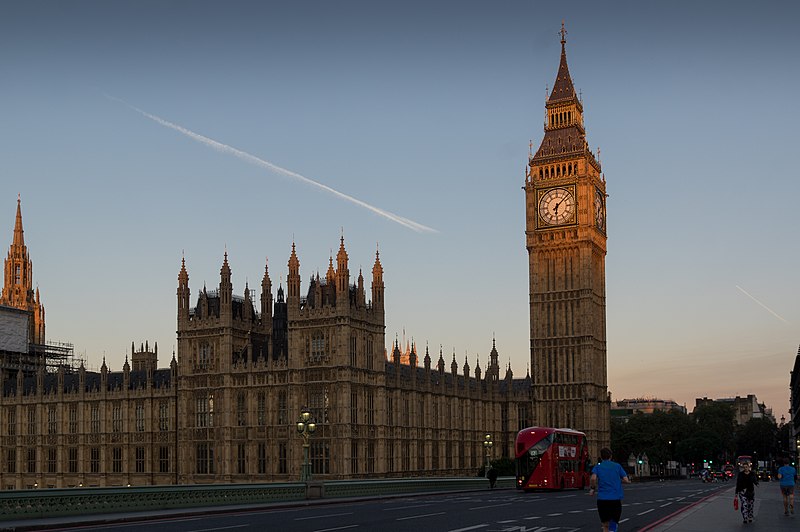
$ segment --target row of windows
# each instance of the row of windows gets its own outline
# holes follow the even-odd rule
[[[215,406],[215,397],[213,393],[199,395],[195,399],[195,426],[199,428],[209,428],[214,426],[214,419],[215,409],[220,410],[219,400]],[[236,394],[236,420],[237,426],[248,426],[249,424],[247,392],[241,391]],[[256,426],[264,426],[268,424],[267,413],[267,392],[261,391],[256,394],[256,401],[255,420]],[[287,412],[287,393],[279,390],[277,405],[277,425],[284,425],[289,423]]]
[[[484,463],[485,457],[482,442],[470,443],[463,441],[444,443],[445,447],[444,460],[440,460],[440,445],[436,442],[430,446],[432,469],[439,469],[441,464],[447,469],[458,468],[462,469],[478,467]],[[416,456],[416,470],[425,470],[425,440],[418,440],[416,453],[411,453],[412,441],[395,441],[387,447],[387,466],[389,472],[406,472],[411,470],[412,454]],[[351,447],[352,461],[357,461],[357,442],[352,442]],[[357,465],[352,463],[351,467],[352,473],[359,473]],[[468,446],[471,450],[471,455],[467,455]],[[397,459],[399,453],[399,465]]]
[[[357,391],[351,392],[351,396],[350,413],[351,423],[355,424],[364,423],[370,425],[374,425],[375,421],[374,412],[374,394],[372,390],[366,390],[363,395],[365,398],[365,403],[364,408],[359,409],[359,398],[363,394]]]
[[[79,449],[75,447],[66,447],[66,461],[59,464],[56,447],[48,447],[43,450],[43,463],[39,464],[36,448],[26,448],[19,457],[16,448],[6,449],[5,473],[15,473],[19,472],[32,473],[79,473]],[[170,473],[170,447],[161,445],[157,450],[157,458],[153,455],[153,469],[161,473]],[[146,473],[146,447],[139,446],[133,449],[133,472],[140,473]],[[124,449],[120,447],[111,447],[111,473],[124,473]],[[88,455],[88,473],[101,473],[101,447],[90,447]],[[18,458],[22,460],[23,471],[18,471]]]
[[[373,370],[373,361],[374,357],[373,346],[373,340],[371,336],[367,336],[366,341],[366,347],[363,354],[364,354],[365,362],[362,366],[369,370]],[[358,339],[356,335],[352,335],[350,339],[350,365],[355,368],[359,366],[358,354]]]
[[[565,176],[572,176],[577,174],[578,170],[578,162],[571,162],[569,163],[555,164],[539,168],[539,178],[544,179],[555,178]]]
[[[571,124],[573,121],[573,111],[562,111],[558,112],[552,111],[548,114],[549,118],[549,124],[551,127],[556,126],[562,126]]]
[[[214,442],[197,443],[195,449],[195,473],[212,475],[218,472],[215,457],[220,456],[215,451]],[[330,472],[330,455],[328,443],[323,442],[313,442],[310,446],[309,453],[313,472],[321,474]],[[247,452],[248,446],[242,442],[236,445],[236,474],[249,474],[247,464],[251,462]],[[257,443],[256,450],[256,470],[258,474],[266,474],[268,461],[266,443]],[[278,443],[277,450],[277,474],[288,474],[288,456],[286,443]]]
[[[124,431],[125,413],[122,402],[112,404],[111,432],[119,433]],[[59,434],[58,405],[49,405],[46,410],[46,434]],[[26,422],[25,426],[27,435],[38,435],[37,405],[28,405],[26,412]],[[17,411],[15,406],[4,408],[6,435],[13,436],[17,434]],[[68,434],[77,434],[79,425],[79,410],[78,405],[69,405],[67,409],[67,419],[66,426]],[[146,414],[144,402],[137,402],[134,408],[134,427],[136,432],[144,432],[146,428]],[[170,431],[169,412],[169,406],[167,401],[161,401],[158,406],[158,431]],[[101,433],[101,412],[100,405],[95,404],[90,407],[89,433]]]

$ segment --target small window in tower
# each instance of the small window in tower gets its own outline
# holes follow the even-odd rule
[[[16,265],[15,268],[15,284],[20,284],[20,265]]]

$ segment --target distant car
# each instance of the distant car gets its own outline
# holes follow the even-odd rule
[[[718,482],[727,481],[727,478],[725,474],[721,471],[715,471],[713,474],[714,481]]]
[[[765,469],[758,472],[758,476],[759,480],[768,482],[772,480],[772,472],[768,470]]]

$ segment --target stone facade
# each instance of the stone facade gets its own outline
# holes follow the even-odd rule
[[[174,484],[177,480],[175,470],[179,449],[176,438],[176,380],[177,365],[173,358],[172,368],[156,370],[151,367],[133,372],[127,360],[122,372],[109,372],[104,360],[100,373],[86,371],[82,364],[77,371],[68,371],[63,367],[56,372],[46,372],[43,366],[32,376],[17,370],[15,375],[2,375],[2,393],[0,397],[0,425],[2,432],[2,453],[0,465],[0,489],[24,489],[54,487]],[[136,353],[134,359],[141,355],[152,357],[156,353]]]
[[[511,457],[517,431],[533,423],[529,379],[514,379],[509,366],[501,379],[497,349],[493,342],[485,372],[476,364],[474,376],[466,359],[460,368],[454,357],[447,368],[441,351],[435,366],[427,349],[421,362],[413,343],[405,365],[396,341],[387,360],[385,346],[383,265],[376,253],[368,301],[362,273],[352,285],[343,237],[334,265],[332,258],[325,278],[313,277],[302,297],[299,262],[294,243],[290,254],[286,297],[281,286],[273,299],[269,271],[265,268],[258,311],[247,286],[242,296],[234,295],[227,253],[223,260],[218,289],[200,291],[193,308],[185,260],[180,266],[177,294],[178,352],[167,369],[157,369],[157,346],[141,345],[118,373],[109,371],[104,360],[100,372],[38,369],[33,375],[20,371],[2,374],[3,392],[0,401],[0,422],[4,429],[0,484],[5,489],[47,487],[222,483],[298,480],[303,443],[294,427],[301,408],[310,408],[318,427],[309,444],[312,473],[320,479],[474,475],[484,463],[483,434],[492,433],[495,445],[493,457]]]

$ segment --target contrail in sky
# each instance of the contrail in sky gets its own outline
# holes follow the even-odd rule
[[[238,158],[276,173],[284,175],[321,189],[339,198],[365,208],[381,216],[417,232],[428,232],[439,233],[436,229],[420,224],[409,219],[371,205],[347,194],[338,191],[326,185],[313,180],[300,174],[276,165],[253,155],[199,134],[140,109],[119,98],[105,94],[108,99],[118,102],[132,109],[159,124],[174,130],[198,142],[224,153],[230,154]]]
[[[765,305],[738,285],[735,285],[735,287],[750,298],[759,305],[765,309],[773,315],[785,323],[789,323],[786,320],[771,309]]]

